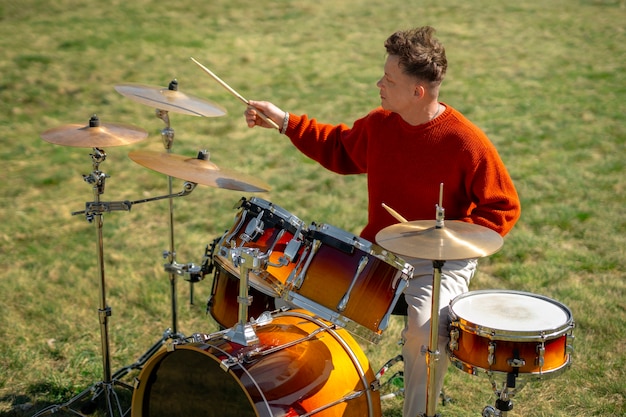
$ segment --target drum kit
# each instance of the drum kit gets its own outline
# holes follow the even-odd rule
[[[400,222],[378,232],[376,244],[325,223],[306,223],[279,206],[259,197],[241,198],[233,225],[206,247],[201,265],[177,263],[174,236],[173,198],[187,196],[199,185],[253,193],[269,191],[270,187],[261,180],[214,164],[203,150],[195,158],[173,154],[174,132],[169,123],[169,112],[205,117],[219,117],[226,113],[223,107],[179,91],[176,79],[166,88],[124,83],[114,87],[121,95],[156,109],[156,116],[167,124],[161,133],[166,152],[131,151],[128,157],[141,166],[168,175],[168,194],[134,201],[102,201],[107,175],[99,169],[106,158],[105,147],[130,145],[148,137],[147,131],[133,126],[101,123],[95,114],[86,125],[75,124],[49,130],[40,135],[45,141],[62,146],[91,148],[92,172],[82,178],[93,187],[93,200],[72,215],[85,215],[87,222],[95,224],[99,282],[99,317],[104,378],[63,404],[50,406],[35,415],[46,415],[62,411],[81,416],[91,414],[104,402],[106,415],[135,417],[192,415],[247,416],[381,416],[381,371],[374,375],[369,362],[353,336],[378,344],[414,269],[401,256],[432,260],[434,268],[430,342],[423,350],[429,373],[426,416],[435,416],[434,365],[441,355],[437,348],[441,270],[446,261],[487,256],[499,250],[503,239],[489,228],[456,221],[445,221],[440,198],[434,221],[408,221],[389,208]],[[539,380],[561,373],[569,364],[574,323],[570,310],[549,298],[515,291],[477,291],[464,294],[450,302],[450,340],[447,355],[458,368],[470,374],[488,376],[497,397],[496,407],[486,407],[483,416],[502,416],[511,410],[517,379]],[[111,310],[106,301],[103,234],[103,213],[130,210],[134,204],[169,199],[169,250],[164,253],[170,283],[172,326],[134,363],[111,373],[108,325]],[[213,273],[213,281],[207,311],[221,328],[212,334],[184,335],[177,330],[177,278],[183,277],[193,285]],[[133,395],[130,408],[123,406],[118,390],[126,390]],[[173,192],[173,177],[185,181],[181,192]],[[135,370],[138,374],[131,385],[121,380]],[[195,60],[193,60],[227,89],[231,88]]]

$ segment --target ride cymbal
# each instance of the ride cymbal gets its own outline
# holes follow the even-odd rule
[[[174,79],[170,84],[168,88],[130,83],[116,85],[115,88],[119,93],[133,100],[157,109],[167,111],[189,115],[208,117],[215,117],[224,116],[227,112],[223,107],[203,99],[183,93],[178,90],[178,83]]]
[[[128,145],[139,141],[145,139],[148,135],[147,131],[137,127],[121,124],[102,124],[96,115],[91,117],[88,125],[72,124],[51,129],[46,131],[41,134],[41,138],[48,142],[59,145],[77,147],[90,147],[103,148],[107,147]]]
[[[190,157],[168,153],[163,153],[147,151],[134,151],[129,153],[129,157],[135,162],[145,167],[172,177],[195,183],[219,188],[249,192],[264,192],[269,191],[270,187],[260,180],[255,177],[219,167],[211,161],[204,159],[204,154],[201,152],[198,157]]]
[[[443,228],[437,228],[435,219],[394,224],[383,229],[376,235],[376,242],[385,249],[403,256],[432,260],[458,260],[488,256],[498,251],[503,246],[503,238],[496,232],[483,226],[459,221],[445,221]]]

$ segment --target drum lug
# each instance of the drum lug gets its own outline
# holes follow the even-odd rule
[[[492,342],[489,343],[488,352],[488,363],[491,367],[492,366],[495,364],[495,357],[496,343]]]
[[[313,258],[321,246],[322,242],[318,240],[314,240],[311,246],[311,250],[301,270],[297,272],[295,278],[293,282],[293,288],[298,289],[302,286],[306,274],[311,263]]]
[[[574,350],[573,344],[575,337],[571,332],[566,335],[566,354],[571,354],[575,351]]]
[[[376,392],[374,391],[379,391],[381,387],[381,384],[379,380],[377,379],[376,379],[370,383],[370,390]]]
[[[231,357],[228,358],[221,361],[220,366],[220,367],[224,372],[228,372],[230,369],[232,367],[239,364],[239,361],[235,358],[231,356]]]
[[[458,328],[454,328],[450,330],[450,341],[448,345],[450,351],[454,351],[458,350],[459,346],[458,342],[459,336],[459,332]]]
[[[536,361],[536,365],[540,368],[540,371],[543,367],[545,362],[545,346],[543,342],[539,345],[537,345],[537,352],[538,356]]]
[[[256,218],[250,220],[249,224],[246,227],[245,231],[238,237],[244,242],[256,241],[257,238],[263,234],[264,230],[264,226],[263,217],[264,211],[261,211]]]
[[[368,256],[363,256],[360,261],[359,264],[348,289],[340,301],[337,307],[337,311],[342,312],[346,309],[348,303],[353,289],[356,283],[358,278],[361,274],[367,265],[369,260]]]

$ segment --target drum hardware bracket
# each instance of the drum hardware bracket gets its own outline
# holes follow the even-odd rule
[[[526,379],[519,380],[520,384],[518,384],[518,380],[519,374],[517,369],[506,374],[506,380],[502,382],[502,388],[498,390],[498,385],[492,373],[488,373],[489,378],[494,392],[496,396],[495,407],[489,405],[484,408],[482,412],[482,417],[505,417],[509,411],[513,410],[513,403],[512,399],[519,390],[521,390],[527,381]]]
[[[175,339],[171,338],[167,340],[165,344],[166,349],[168,352],[172,352],[177,349],[176,348],[177,345],[180,344],[181,340],[179,339]]]
[[[492,366],[493,365],[495,364],[495,360],[496,344],[495,342],[490,342],[488,346],[488,364]]]
[[[185,277],[186,280],[192,282],[199,282],[202,278],[201,267],[196,265],[192,263],[181,264],[175,261],[172,263],[164,263],[164,269],[166,272],[173,273],[179,276]],[[170,256],[170,254],[168,251],[164,251],[163,257],[166,258]]]
[[[451,352],[456,351],[459,347],[458,341],[460,333],[459,332],[458,328],[454,328],[450,330],[450,340],[448,344],[448,347]]]
[[[239,236],[242,242],[249,242],[254,241],[262,235],[264,231],[264,224],[263,220],[264,211],[261,211],[255,219],[251,219],[244,232]]]
[[[319,333],[327,331],[327,329],[320,327],[306,336],[278,346],[262,351],[256,351],[248,352],[245,356],[247,361],[255,357],[260,356],[264,356],[275,353],[279,351],[299,344],[310,340],[316,337]]]
[[[248,321],[248,308],[251,298],[248,291],[249,280],[248,276],[251,270],[258,270],[265,259],[265,255],[261,255],[259,249],[239,248],[232,248],[230,251],[230,257],[234,265],[240,269],[239,294],[237,299],[239,304],[238,313],[239,322],[227,332],[224,337],[234,342],[244,346],[248,346],[258,343],[259,340],[253,327]]]
[[[272,314],[272,313],[268,311],[264,311],[257,319],[252,318],[250,319],[250,323],[257,326],[261,326],[269,324],[273,321]]]
[[[113,201],[107,202],[97,201],[85,203],[85,210],[72,212],[71,215],[76,215],[85,214],[88,220],[91,222],[95,216],[106,212],[119,211],[130,211],[133,205],[142,203],[155,201],[169,198],[186,196],[194,190],[197,184],[189,182],[185,182],[182,191],[178,193],[131,201],[127,200],[121,201]],[[88,181],[87,178],[93,178],[93,177],[84,176],[86,182],[92,183],[92,179]],[[103,172],[99,180],[103,182],[106,175],[102,178]],[[102,189],[97,192],[102,195]]]
[[[545,363],[545,354],[546,348],[545,350],[545,345],[542,341],[541,345],[538,345],[536,350],[537,350],[538,357],[537,357],[536,361],[536,365],[540,367],[540,372],[543,367]]]
[[[526,365],[526,363],[524,359],[518,358],[511,358],[507,360],[508,365],[514,368],[520,368]]]

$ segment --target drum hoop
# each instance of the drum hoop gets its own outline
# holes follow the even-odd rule
[[[451,326],[460,328],[476,335],[494,340],[507,341],[518,341],[521,339],[528,341],[542,341],[554,339],[572,332],[574,327],[573,315],[570,309],[563,304],[549,297],[533,293],[514,290],[475,290],[460,295],[450,301],[449,310],[449,314],[451,322]],[[497,294],[511,294],[524,296],[528,296],[546,301],[559,307],[563,310],[567,317],[566,322],[556,327],[531,331],[513,331],[502,329],[495,329],[472,322],[459,316],[454,311],[454,306],[459,300],[482,294]]]
[[[263,219],[267,216],[272,215],[279,217],[284,223],[287,231],[294,235],[296,234],[299,229],[301,230],[305,229],[305,223],[300,219],[282,207],[263,199],[257,197],[253,197],[248,201],[243,201],[241,205],[243,209],[245,205],[247,210],[253,211],[250,206],[254,206],[261,210],[265,213]]]
[[[551,378],[560,375],[571,366],[571,354],[567,353],[567,360],[559,367],[546,371],[519,373],[516,378],[519,380],[532,381],[537,381],[546,378]],[[487,369],[482,367],[467,363],[452,354],[448,350],[450,362],[457,368],[463,370],[467,367],[471,369],[473,375],[476,375],[479,371],[488,375],[498,375],[505,376],[509,375],[509,372],[500,371]]]

